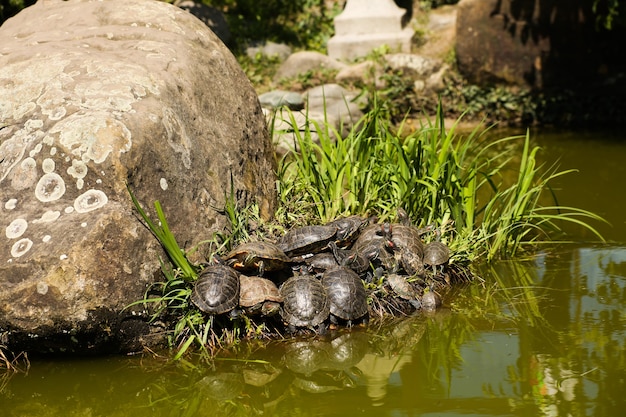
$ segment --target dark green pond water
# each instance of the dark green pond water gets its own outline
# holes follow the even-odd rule
[[[234,415],[341,416],[626,416],[626,227],[624,182],[626,178],[626,136],[580,132],[532,134],[549,165],[558,159],[561,169],[577,168],[579,172],[562,177],[555,185],[561,203],[595,211],[612,223],[597,226],[610,243],[595,243],[591,234],[579,229],[570,230],[574,243],[548,247],[530,260],[497,263],[480,268],[486,283],[459,288],[447,296],[445,308],[431,316],[419,315],[358,331],[336,333],[323,340],[297,340],[282,342],[244,344],[216,359],[214,367],[182,361],[175,363],[151,356],[46,361],[32,360],[29,372],[0,375],[0,416],[229,416]]]

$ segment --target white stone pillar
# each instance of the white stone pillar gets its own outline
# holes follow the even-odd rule
[[[389,46],[392,51],[410,53],[411,41],[414,31],[410,28],[402,28],[401,20],[406,11],[398,7],[393,0],[347,0],[344,11],[334,19],[335,29],[335,35],[328,42],[328,55],[335,59],[352,59],[366,55],[374,49],[384,45]]]

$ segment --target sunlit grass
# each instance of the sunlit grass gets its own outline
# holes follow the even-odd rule
[[[376,107],[365,115],[344,139],[335,132],[312,121],[305,130],[293,132],[299,150],[287,154],[279,161],[278,176],[279,197],[284,211],[299,212],[300,216],[326,222],[341,215],[354,214],[376,215],[381,219],[393,218],[398,207],[403,207],[418,226],[452,224],[453,235],[443,237],[457,255],[472,259],[480,255],[488,260],[515,256],[522,246],[556,238],[563,222],[574,223],[589,230],[602,240],[601,236],[591,223],[604,220],[593,213],[573,207],[560,207],[549,185],[556,178],[571,172],[537,166],[536,158],[540,148],[531,146],[529,134],[492,140],[485,134],[488,129],[479,127],[467,134],[457,134],[458,119],[449,129],[445,127],[441,108],[435,120],[404,136],[402,127],[394,128],[385,113]],[[515,178],[506,178],[514,160],[518,164]],[[312,140],[311,129],[319,136],[319,143]],[[553,202],[549,205],[541,205],[548,198]],[[485,202],[478,201],[480,196],[487,197]]]

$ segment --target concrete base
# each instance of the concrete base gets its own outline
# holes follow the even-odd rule
[[[394,51],[410,53],[411,39],[414,32],[411,28],[402,29],[401,21],[405,11],[397,6],[393,0],[347,0],[344,11],[334,19],[335,31],[335,36],[328,41],[328,56],[334,59],[352,59],[364,56],[380,46],[387,45]]]
[[[327,44],[328,56],[334,59],[342,60],[340,59],[350,60],[365,56],[377,48],[386,45],[390,48],[390,52],[394,52],[411,53],[411,42],[414,32],[411,28],[406,28],[400,32],[388,33],[380,33],[358,34],[335,36],[330,39]]]

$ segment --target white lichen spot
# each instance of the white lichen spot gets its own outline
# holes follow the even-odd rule
[[[13,170],[11,178],[11,184],[12,188],[19,191],[31,187],[37,180],[38,174],[36,161],[31,157],[27,157]]]
[[[79,179],[84,178],[87,174],[88,170],[87,166],[84,162],[80,160],[76,159],[72,160],[72,165],[67,169],[67,173],[73,177],[74,178]]]
[[[42,143],[48,146],[52,146],[54,142],[54,137],[49,135],[47,135],[43,138]]]
[[[39,119],[29,119],[31,120],[27,120],[24,124],[24,127],[28,129],[33,130],[39,129],[43,127],[43,120]]]
[[[38,294],[43,295],[47,294],[49,286],[44,282],[38,282],[36,286],[36,290]]]
[[[103,163],[112,152],[117,154],[129,151],[131,147],[131,131],[121,122],[112,118],[108,113],[78,114],[74,114],[67,117],[55,125],[50,133],[59,133],[59,143],[72,154],[84,162],[93,161],[97,163]]]
[[[61,254],[63,255],[60,255],[59,259],[62,260],[64,260],[68,258],[69,257],[65,254]]]
[[[100,179],[96,179],[96,184],[102,184],[102,180]]]
[[[39,152],[40,153],[43,146],[41,143],[38,143],[35,147],[34,149],[29,152],[29,156],[32,157],[36,156]]]
[[[55,121],[60,120],[66,115],[67,111],[68,110],[64,107],[60,106],[54,108],[50,111],[47,113],[49,120]]]
[[[33,220],[33,223],[46,223],[55,221],[59,218],[61,214],[60,211],[54,211],[50,210],[43,213],[43,214],[40,219]]]
[[[27,238],[23,238],[14,243],[11,250],[11,255],[15,258],[21,257],[22,256],[30,250],[33,244],[31,240]]]
[[[53,156],[57,153],[57,148],[55,147],[51,147],[50,151],[50,155]]]
[[[165,191],[166,190],[168,189],[168,183],[166,179],[165,178],[161,178],[160,181],[160,185],[161,189]]]
[[[49,173],[54,172],[55,167],[55,163],[53,159],[49,158],[45,158],[42,163],[42,169],[44,172],[45,173]]]
[[[51,240],[51,236],[49,235],[45,235],[42,239],[43,242],[46,243],[50,241]]]
[[[65,183],[61,176],[55,173],[46,173],[41,178],[37,184],[35,190],[35,195],[38,200],[42,202],[48,202],[57,200],[62,197],[66,190]]]
[[[6,228],[5,232],[7,238],[12,239],[17,238],[23,235],[26,230],[28,226],[28,222],[23,218],[19,218],[12,221]]]
[[[82,222],[81,225],[81,227],[85,228],[86,226],[87,228],[87,223],[86,222]]]
[[[7,201],[4,206],[6,210],[12,210],[16,208],[17,204],[17,199],[13,198]]]
[[[105,193],[99,190],[91,189],[76,198],[74,202],[74,208],[77,212],[81,213],[85,213],[102,207],[108,202],[108,198]]]
[[[84,180],[82,178],[78,178],[76,182],[76,188],[81,191],[84,186]]]
[[[74,207],[70,206],[69,206],[65,208],[64,211],[67,214],[72,213],[74,211]]]

